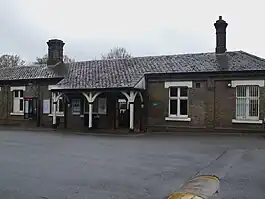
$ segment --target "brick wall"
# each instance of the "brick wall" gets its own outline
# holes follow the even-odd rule
[[[182,130],[183,128],[211,130],[216,129],[236,129],[263,130],[263,124],[236,124],[231,121],[235,118],[236,104],[236,89],[227,86],[230,80],[209,78],[208,79],[194,80],[191,88],[188,88],[189,104],[188,114],[192,121],[166,121],[164,117],[168,117],[169,89],[164,87],[165,80],[149,81],[147,84],[147,90],[144,94],[145,102],[145,106],[143,110],[141,110],[141,103],[139,97],[136,98],[135,109],[135,116],[134,121],[136,130],[140,128],[140,116],[146,117],[145,124],[151,130]],[[18,125],[28,127],[26,126],[32,127],[36,126],[37,122],[33,120],[25,120],[23,116],[9,115],[12,111],[12,104],[13,100],[12,93],[10,90],[10,86],[2,85],[0,93],[0,124]],[[39,97],[40,101],[40,126],[45,127],[51,127],[52,121],[51,115],[47,114],[43,114],[43,99],[51,99],[51,93],[48,89],[48,84],[55,84],[53,83],[47,82],[43,83],[38,87],[36,84],[32,86],[26,86],[25,97]],[[107,98],[107,115],[101,115],[99,123],[100,128],[105,128],[109,129],[114,128],[115,100],[121,96],[108,93],[100,95]],[[71,106],[67,108],[67,127],[75,129],[84,129],[84,118],[80,117],[80,115],[72,115]],[[264,103],[265,89],[263,86],[260,90],[260,119],[263,120],[265,111]],[[59,128],[64,128],[64,118],[61,116]],[[21,86],[20,84],[16,85],[12,84],[12,86]],[[83,96],[79,94],[84,99]]]
[[[188,110],[191,121],[166,121],[165,119],[168,115],[169,89],[165,88],[164,85],[165,81],[161,80],[153,81],[149,81],[147,94],[149,99],[148,104],[148,124],[149,130],[183,130],[184,128],[195,129],[205,129],[209,130],[220,129],[236,129],[263,130],[263,124],[238,124],[232,123],[232,119],[235,119],[236,107],[236,89],[228,86],[229,80],[216,79],[210,78],[212,79],[198,80],[193,81],[192,88],[189,88],[189,110]],[[260,87],[260,119],[264,119],[264,107],[265,87]]]

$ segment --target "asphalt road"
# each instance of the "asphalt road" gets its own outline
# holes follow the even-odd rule
[[[220,194],[215,198],[229,198],[265,199],[265,139],[260,137],[212,136],[139,136],[135,137],[115,136],[91,136],[63,135],[58,133],[13,131],[0,131],[0,199],[34,199],[38,198],[47,199],[120,199],[160,199],[171,192],[178,189],[184,182],[210,165],[211,172],[220,171],[228,164],[229,168],[222,179]],[[223,152],[243,150],[244,154],[238,159],[232,157],[223,159],[223,164],[213,164]]]

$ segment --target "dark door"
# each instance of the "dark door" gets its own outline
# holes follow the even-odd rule
[[[128,128],[129,126],[128,120],[129,118],[128,119],[129,115],[129,110],[127,108],[127,103],[126,101],[124,102],[120,102],[118,103],[119,111],[119,127],[124,128]]]
[[[36,98],[24,98],[24,119],[32,120],[36,121],[36,125],[39,126],[40,126],[40,124],[39,103],[38,104],[39,100]]]

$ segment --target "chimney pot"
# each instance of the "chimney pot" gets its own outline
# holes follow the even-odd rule
[[[60,61],[62,64],[63,60],[63,48],[65,43],[61,40],[57,39],[51,39],[47,42],[48,48],[48,58],[47,65],[54,65],[59,63]]]
[[[225,53],[227,49],[226,48],[226,29],[228,24],[222,19],[222,16],[219,16],[219,20],[217,20],[214,24],[216,31],[216,50],[215,48],[216,54],[221,54]]]

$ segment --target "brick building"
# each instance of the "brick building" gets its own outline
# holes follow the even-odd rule
[[[159,56],[137,57],[127,59],[102,60],[68,63],[63,63],[63,41],[54,39],[48,41],[48,61],[46,66],[20,66],[12,68],[0,68],[0,125],[18,125],[26,127],[38,126],[45,127],[81,129],[97,128],[102,129],[129,129],[134,131],[151,130],[167,130],[200,129],[215,130],[219,129],[256,131],[264,129],[265,103],[264,99],[265,95],[264,83],[265,77],[265,60],[242,51],[236,51],[230,52],[226,50],[226,32],[227,24],[220,16],[214,25],[216,29],[216,45],[215,52],[206,53]]]

